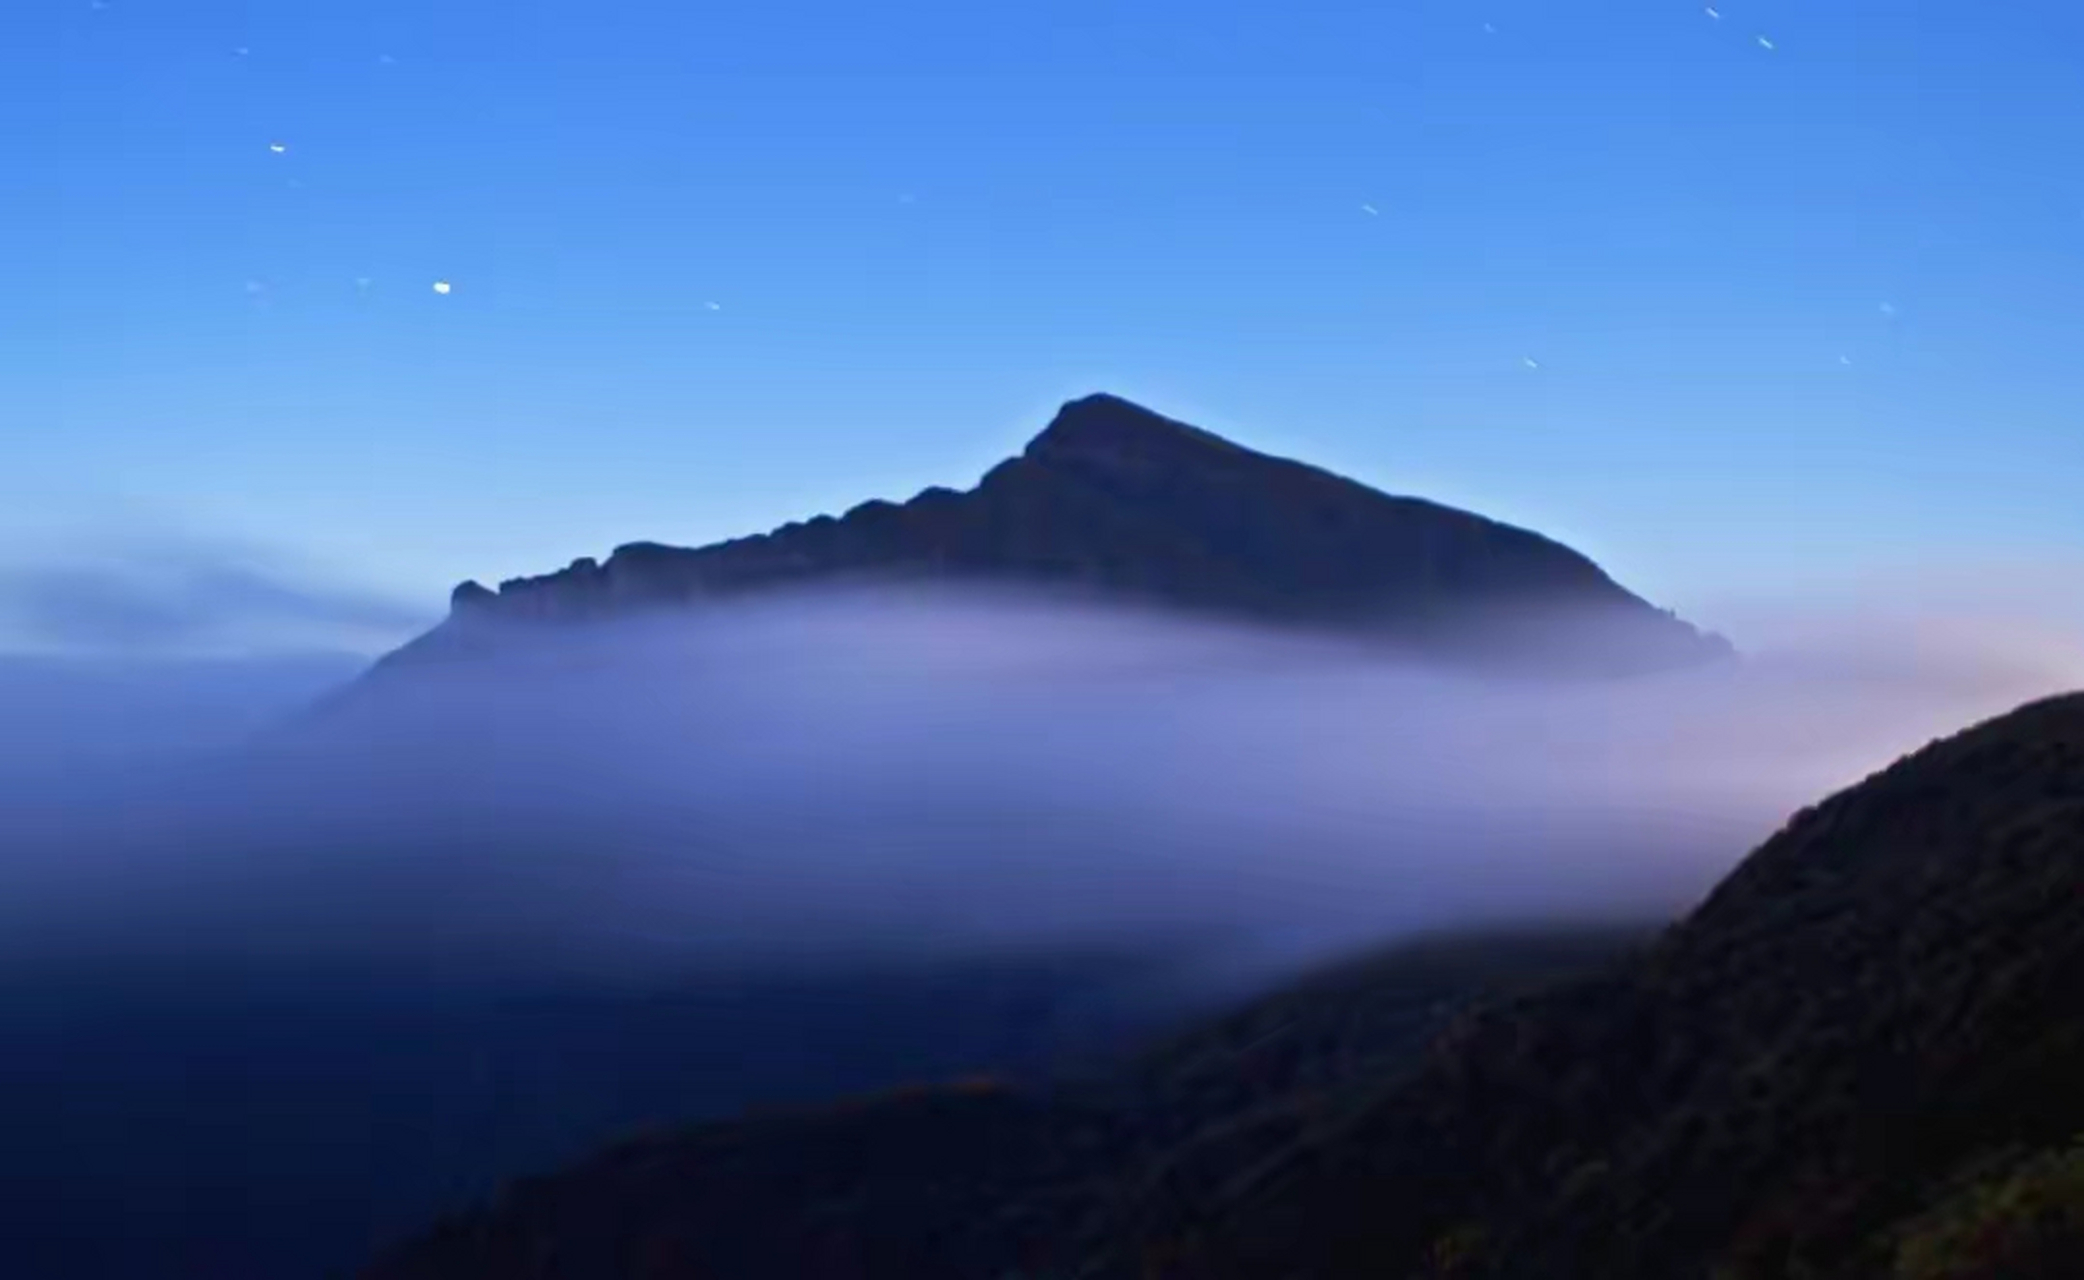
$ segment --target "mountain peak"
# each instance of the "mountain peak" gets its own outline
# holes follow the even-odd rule
[[[1164,416],[1132,401],[1107,393],[1096,393],[1064,403],[1046,428],[1027,445],[1023,456],[1036,461],[1183,461],[1197,455],[1247,455],[1246,450],[1210,432]]]
[[[603,563],[584,558],[545,576],[457,588],[449,625],[408,649],[443,652],[459,627],[477,636],[485,622],[580,622],[642,609],[684,607],[756,591],[869,580],[1065,589],[1130,603],[1286,625],[1354,631],[1396,643],[1447,647],[1470,654],[1483,643],[1561,651],[1563,632],[1529,620],[1569,612],[1613,622],[1594,648],[1642,648],[1621,666],[1681,664],[1727,656],[1728,648],[1626,592],[1587,557],[1536,533],[1415,498],[1396,497],[1304,463],[1260,453],[1117,396],[1097,393],[1065,403],[1042,432],[968,491],[933,488],[902,504],[878,501],[731,541],[693,549],[638,542],[619,548]]]

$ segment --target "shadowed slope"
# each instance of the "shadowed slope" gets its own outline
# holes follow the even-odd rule
[[[1409,964],[1256,1006],[1160,1053],[1115,1089],[1048,1100],[954,1094],[795,1120],[792,1128],[726,1127],[534,1185],[489,1214],[456,1222],[371,1274],[384,1280],[680,1278],[745,1275],[998,1277],[1008,1274],[1222,1280],[1453,1276],[1516,1280],[1980,1280],[2059,1280],[2084,1266],[2084,1210],[2073,1141],[2084,1129],[2084,725],[2084,695],[2040,702],[1921,751],[1793,820],[1656,944],[1594,976],[1483,1008],[1455,998],[1406,1023],[1392,993],[1362,1024],[1405,1028],[1382,1044],[1304,1033],[1315,1050],[1293,1054],[1297,1018],[1322,1032],[1355,992],[1413,990]]]
[[[1926,749],[1791,821],[1641,961],[1600,980],[1469,1021],[1442,1045],[1425,1073],[1362,1115],[1300,1144],[1261,1181],[1142,1231],[1172,1241],[1200,1238],[1181,1274],[1198,1276],[1473,1275],[1504,1277],[1766,1277],[1891,1275],[1900,1231],[1980,1164],[2068,1143],[2084,1124],[2084,875],[2084,696],[2044,701]]]
[[[711,1126],[629,1143],[565,1174],[519,1183],[488,1212],[457,1216],[372,1269],[372,1280],[570,1280],[883,1276],[895,1280],[1066,1274],[1118,1227],[1117,1207],[1193,1184],[1241,1149],[1278,1150],[1334,1090],[1403,1069],[1450,1017],[1473,1000],[1593,967],[1640,940],[1641,930],[1589,929],[1497,933],[1406,944],[1279,991],[1153,1048],[1120,1075],[1041,1094],[975,1081]]]
[[[579,621],[787,588],[868,582],[1043,588],[1276,624],[1355,629],[1407,644],[1539,651],[1563,647],[1562,625],[1538,626],[1527,615],[1545,611],[1597,630],[1575,641],[1606,665],[1653,667],[1708,660],[1728,649],[1625,591],[1583,555],[1537,534],[1422,500],[1389,496],[1310,466],[1258,453],[1114,397],[1098,395],[1068,403],[1020,455],[996,466],[969,492],[930,487],[902,505],[879,500],[763,534],[691,550],[642,542],[618,548],[604,564],[586,558],[547,576],[510,580],[494,592],[472,582],[456,588],[450,621],[403,652],[415,656],[467,650],[493,635],[487,622]]]

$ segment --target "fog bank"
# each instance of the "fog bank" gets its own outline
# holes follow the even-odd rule
[[[1683,908],[1786,815],[1931,738],[2076,680],[2075,647],[1976,634],[1956,618],[1942,634],[1838,621],[1804,645],[1750,653],[1738,664],[1644,678],[1547,684],[1422,670],[1354,644],[1032,600],[842,594],[786,599],[568,631],[543,630],[489,658],[389,668],[330,710],[233,751],[0,793],[8,825],[0,929],[15,963],[121,954],[409,965],[427,971],[637,971],[753,954],[779,964],[867,946],[911,952],[1234,933],[1300,949],[1506,918],[1666,914]],[[16,706],[8,721],[16,748],[78,727]]]

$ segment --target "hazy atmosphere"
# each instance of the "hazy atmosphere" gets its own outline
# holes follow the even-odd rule
[[[1604,1258],[1597,1280],[1989,1280],[1888,1254],[1983,1158],[2076,1141],[2066,1044],[2084,953],[2051,924],[2084,753],[2059,706],[1864,786],[1908,751],[2083,684],[2084,10],[2062,4],[1775,0],[1058,3],[692,6],[672,0],[55,0],[10,15],[0,151],[0,443],[0,1275],[9,1280],[519,1280],[679,1280],[1339,1280],[1424,1274],[1526,1280],[1543,1258]],[[1020,1099],[976,1129],[963,1105],[873,1140],[799,1110],[983,1077]],[[1722,1234],[1784,1269],[1676,1268],[1656,1232],[1720,1204]],[[643,1173],[488,1199],[637,1133],[675,1135]],[[1974,1095],[1996,1119],[1924,1164],[1871,1135],[1878,1116],[1959,1136]],[[497,1203],[407,1268],[362,1272],[452,1211]],[[1512,1002],[1591,954],[1615,968],[1524,1016]],[[1859,1223],[1802,1219],[1820,1188],[1872,1192]],[[1866,1272],[1804,1262],[1857,1237]]]
[[[140,729],[103,707],[99,742],[45,680],[11,710],[16,742],[108,757],[132,735],[208,741],[204,726],[237,702],[193,692],[186,708],[149,684],[214,679],[221,693],[273,694],[269,732],[116,774],[82,769],[8,799],[9,818],[34,823],[8,860],[10,950],[119,914],[123,945],[197,952],[238,945],[390,955],[432,948],[432,962],[542,966],[734,944],[777,953],[840,942],[1047,941],[1081,933],[1243,925],[1347,938],[1502,916],[1665,913],[1686,902],[1791,810],[1950,728],[2065,686],[2077,671],[2059,636],[1977,636],[1961,617],[1816,634],[1808,647],[1756,653],[1737,666],[1622,682],[1557,686],[1417,670],[1352,644],[1036,600],[852,592],[739,605],[552,636],[470,667],[391,670],[314,716],[299,703],[331,689],[289,678],[319,665],[258,664],[246,690],[219,664],[171,665],[84,696],[152,698]]]
[[[2076,680],[2075,648],[2008,644],[1940,624],[1843,631],[1733,666],[1623,682],[1557,685],[1427,673],[1352,644],[1026,598],[836,592],[555,635],[463,670],[403,668],[348,687],[331,661],[73,666],[9,683],[3,928],[18,1179],[36,1169],[37,1258],[199,1258],[234,1275],[346,1259],[502,1173],[538,1167],[628,1127],[993,1061],[1033,1068],[1363,944],[1502,921],[1661,921],[1690,902],[1793,809],[1945,730]],[[93,1227],[115,1193],[133,1227],[113,1241]],[[263,1206],[269,1233],[221,1217]],[[543,1056],[576,1036],[589,1046],[576,1060]]]

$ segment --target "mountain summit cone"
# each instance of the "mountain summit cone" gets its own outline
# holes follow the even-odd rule
[[[1536,533],[1421,499],[1392,496],[1310,465],[1261,453],[1108,394],[1069,401],[1021,453],[995,466],[969,491],[930,487],[902,504],[877,500],[761,534],[690,549],[640,541],[547,575],[455,589],[450,620],[406,649],[413,656],[476,647],[454,642],[490,623],[580,622],[664,608],[685,608],[778,589],[866,583],[1045,589],[1205,616],[1356,634],[1438,655],[1504,657],[1624,670],[1686,665],[1728,655],[1728,646],[1625,590],[1586,556]]]

